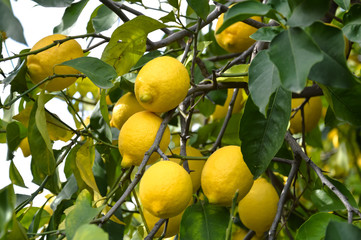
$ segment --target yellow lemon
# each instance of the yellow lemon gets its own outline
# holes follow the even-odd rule
[[[147,111],[143,111],[134,114],[126,121],[120,131],[118,139],[118,144],[119,150],[122,156],[121,167],[129,167],[133,165],[139,166],[143,159],[144,155],[149,149],[152,145],[155,139],[158,130],[162,122],[162,118],[155,114],[151,112]],[[170,131],[168,126],[167,126],[159,145],[162,152],[166,151],[170,141]],[[159,157],[159,154],[155,152],[150,157],[148,164],[154,163]]]
[[[216,106],[215,110],[211,116],[211,119],[214,120],[221,119],[225,117],[228,111],[229,104],[231,101],[233,94],[234,89],[228,89],[227,96],[226,100],[223,106],[217,105]],[[247,99],[247,95],[244,89],[239,89],[232,111],[232,113],[237,113],[241,111],[244,106]]]
[[[189,169],[191,170],[190,176],[192,180],[193,188],[193,192],[195,193],[199,188],[201,184],[201,175],[203,167],[205,163],[205,160],[188,160]],[[204,157],[203,156],[199,150],[194,148],[190,146],[186,146],[186,152],[187,156],[202,157]],[[180,147],[178,147],[174,149],[171,151],[175,154],[180,154]],[[176,158],[170,158],[170,160],[179,164],[181,160]]]
[[[251,189],[247,195],[239,202],[238,206],[238,210],[240,218],[243,224],[248,228],[256,232],[256,236],[262,236],[271,226],[273,221],[276,214],[279,197],[277,193],[272,184],[270,184],[267,180],[263,178],[258,178],[254,183]]]
[[[245,162],[239,146],[227,146],[219,149],[212,154],[205,163],[201,176],[201,183],[202,189],[209,202],[225,206],[231,206],[233,197],[238,189],[239,192],[238,201],[244,197],[252,187],[253,181],[253,176]]]
[[[318,95],[317,97],[313,97],[309,99],[309,100],[304,106],[304,113],[305,131],[306,133],[311,131],[311,130],[317,126],[319,120],[320,120],[322,113],[322,103],[321,99]],[[302,132],[302,119],[301,110],[298,110],[298,111],[294,117],[290,120],[290,129],[293,134],[300,133]],[[292,103],[291,105],[292,109],[299,107],[304,101],[306,99],[302,98],[295,98],[297,99],[292,99]],[[295,113],[293,112],[290,114],[292,115]]]
[[[243,240],[244,238],[248,233],[248,231],[242,228],[238,227],[237,228],[232,234],[232,235],[231,239],[234,240]],[[262,238],[260,238],[255,235],[255,236],[252,237],[251,240],[258,240]]]
[[[220,33],[216,34],[217,30],[220,28],[223,23],[224,14],[221,14],[217,22],[215,30],[215,38],[218,44],[224,49],[229,52],[233,53],[242,52],[248,49],[255,41],[249,37],[251,35],[257,31],[257,29],[243,22],[237,22],[228,27]],[[255,20],[262,22],[261,17],[256,16],[251,18]]]
[[[33,83],[36,84],[48,77],[54,74],[59,74],[63,75],[70,74],[79,74],[80,72],[72,67],[64,66],[56,66],[56,65],[72,59],[78,58],[83,56],[83,52],[81,47],[76,40],[70,40],[41,52],[27,57],[27,66],[29,75]],[[68,87],[76,81],[77,77],[67,77],[63,78],[59,77],[51,80],[39,86],[49,91],[58,91]],[[38,50],[51,44],[56,40],[60,40],[66,38],[66,36],[59,34],[55,34],[46,37],[42,39],[35,44],[31,50],[32,51]]]
[[[181,62],[174,58],[166,56],[162,56],[154,59],[145,64],[140,71],[135,81],[135,94],[138,101],[144,108],[150,111],[159,113],[168,111],[178,106],[186,96],[190,83],[190,79],[187,70]]]
[[[113,126],[119,129],[121,129],[121,128],[128,118],[134,114],[135,113],[146,110],[138,103],[138,102],[134,94],[130,92],[124,94],[116,103],[113,108],[111,121],[110,122],[111,126]]]
[[[188,205],[192,197],[192,182],[190,177],[186,170],[177,163],[170,161],[161,161],[152,165],[145,173],[140,181],[139,192],[139,196],[144,208],[154,216],[161,218],[171,218],[181,213]]]
[[[21,149],[24,157],[27,157],[31,155],[30,147],[29,144],[28,137],[24,137],[26,138],[22,139],[19,145],[19,146]]]
[[[53,210],[50,206],[51,204],[55,199],[55,195],[53,194],[48,194],[45,196],[48,200],[49,199],[45,205],[43,209],[49,213],[51,215],[53,214]]]

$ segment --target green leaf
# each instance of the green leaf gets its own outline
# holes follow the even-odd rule
[[[38,209],[32,220],[32,221],[28,229],[28,233],[37,233],[37,232],[39,229],[40,228],[49,222],[50,218],[50,214],[46,211],[42,208],[38,208]]]
[[[120,26],[114,31],[108,44],[105,48],[102,55],[101,59],[107,63],[113,66],[118,74],[120,76],[128,72],[131,68],[140,58],[144,53],[146,49],[146,44],[147,34],[155,30],[166,27],[165,25],[152,18],[143,15],[135,18],[127,22]]]
[[[356,84],[353,88],[347,89],[342,89],[323,86],[321,85],[324,94],[331,108],[337,119],[342,120],[357,126],[361,126],[361,101],[355,101],[355,99],[359,99],[359,96],[361,96],[361,84]]]
[[[102,208],[92,208],[92,197],[90,193],[86,190],[84,189],[78,196],[75,204],[74,207],[65,218],[65,222],[66,236],[68,240],[76,239],[78,238],[74,238],[75,235],[77,231],[82,225],[90,223],[91,220],[97,215],[98,215]]]
[[[101,88],[111,88],[113,85],[112,81],[117,77],[117,74],[113,68],[108,64],[99,59],[92,57],[81,57],[79,58],[73,59],[62,63],[61,65],[65,65],[70,66],[80,71],[84,74],[96,85]]]
[[[335,3],[339,6],[345,10],[348,10],[350,6],[350,0],[334,0]]]
[[[170,11],[167,15],[164,16],[159,19],[160,20],[164,23],[171,22],[176,22],[176,20],[174,11]]]
[[[186,240],[190,239],[195,240],[212,240],[225,239],[226,230],[228,225],[229,217],[229,211],[227,208],[215,205],[208,204],[203,201],[201,201],[193,205],[192,205],[186,209],[182,217],[180,229],[180,240]]]
[[[225,131],[221,141],[222,145],[236,145],[241,146],[241,142],[239,138],[239,133],[240,123],[242,115],[241,113],[233,113],[228,123]],[[224,118],[219,121],[217,121],[217,123],[216,128],[212,131],[211,140],[216,140],[221,129],[223,125],[225,119]]]
[[[51,204],[51,208],[55,211],[56,210],[58,205],[64,200],[70,200],[72,196],[78,189],[77,183],[75,178],[74,175],[71,175],[68,179],[68,180],[60,192]]]
[[[346,222],[342,222],[330,221],[327,227],[326,232],[325,240],[337,240],[341,239],[356,240],[361,239],[361,229],[353,225]]]
[[[256,56],[251,63],[249,70],[249,90],[253,100],[254,104],[258,107],[260,112],[266,117],[266,111],[269,101],[270,96],[272,95],[281,84],[278,71],[276,67],[273,63],[269,58],[267,51],[260,51]]]
[[[85,224],[80,227],[79,227],[74,236],[74,239],[79,240],[87,240],[91,239],[104,240],[108,240],[108,234],[102,230],[102,228],[95,226],[97,225],[91,224]]]
[[[109,124],[109,115],[107,106],[105,98],[105,93],[106,92],[102,91],[100,100],[96,105],[91,115],[90,120],[90,126],[96,136],[102,140],[108,143],[112,143],[112,135]]]
[[[204,20],[206,20],[206,19],[208,15],[210,10],[209,1],[207,0],[187,0],[188,5],[194,10],[196,14]]]
[[[14,218],[13,216],[12,227],[11,231],[7,234],[5,239],[20,240],[28,240],[28,239],[25,228],[22,226],[18,220],[17,221],[15,216]]]
[[[42,91],[38,98],[35,102],[32,108],[29,121],[28,132],[28,137],[30,148],[31,149],[33,166],[37,169],[39,174],[41,174],[40,178],[44,178],[46,175],[50,175],[54,173],[55,167],[55,159],[53,153],[52,147],[47,129],[46,122],[46,118],[44,104],[44,91]]]
[[[214,111],[216,106],[209,100],[206,98],[204,98],[200,100],[196,106],[196,110],[197,108],[200,112],[202,114],[206,117],[209,117]],[[199,99],[200,98],[197,98],[197,102]]]
[[[27,90],[26,77],[27,71],[27,67],[25,63],[27,61],[23,60],[21,61],[19,61],[18,64],[8,77],[3,80],[4,86],[6,87],[9,83],[11,86],[11,92],[16,92],[21,93]],[[26,52],[28,51],[21,51],[20,54]]]
[[[280,13],[287,19],[288,19],[291,14],[292,13],[289,5],[289,1],[287,0],[271,0],[267,1],[267,4],[271,6],[272,8],[276,10]]]
[[[318,20],[320,20],[327,12],[329,8],[329,1],[327,0],[316,0],[318,1],[310,0],[303,0],[298,2],[297,6],[293,9],[292,16],[288,19],[287,24],[292,27],[301,26],[307,26]]]
[[[343,32],[350,41],[357,42],[361,43],[361,4],[354,4],[349,11],[345,13],[343,17],[344,23],[344,27],[342,28]]]
[[[62,22],[52,30],[55,33],[61,33],[66,34],[74,24],[77,20],[82,11],[88,2],[90,0],[82,0],[80,1],[72,4],[68,7],[67,7],[62,18]]]
[[[102,4],[94,10],[88,23],[87,28],[88,33],[92,32],[96,32],[98,33],[107,30],[112,27],[115,22],[118,18],[118,16],[110,9],[104,5]]]
[[[14,161],[11,161],[9,171],[9,176],[12,183],[18,186],[26,188],[26,186],[22,177],[18,170],[13,162]]]
[[[239,21],[242,21],[251,17],[256,16],[265,16],[276,19],[275,10],[271,8],[271,6],[263,4],[257,1],[253,1],[251,0],[249,1],[239,2],[228,9],[224,16],[224,20],[222,26],[217,30],[216,34],[220,33],[225,29],[235,23]]]
[[[328,213],[317,213],[313,215],[304,223],[302,225],[298,230],[296,236],[295,240],[318,240],[322,239],[325,235],[327,226],[330,221],[335,221],[340,222],[345,221],[345,220],[338,216]]]
[[[9,185],[0,190],[0,239],[2,239],[5,234],[6,234],[8,225],[11,220],[12,220],[13,216],[13,211],[15,207],[15,196],[14,192],[13,185]]]
[[[178,9],[179,7],[179,5],[178,0],[167,0],[168,3],[173,7]]]
[[[257,107],[254,103],[251,96],[248,98],[240,125],[239,135],[242,142],[241,149],[245,161],[247,165],[254,177],[254,179],[258,178],[267,168],[272,159],[281,147],[283,143],[285,131],[286,132],[291,112],[291,93],[285,90],[280,86],[271,97],[267,111],[267,118],[265,118],[263,114],[260,113]]]
[[[272,41],[268,52],[270,59],[276,66],[279,72],[281,82],[283,87],[292,92],[301,92],[306,85],[307,77],[312,66],[316,63],[322,61],[322,54],[319,48],[305,32],[304,30],[298,27],[291,28],[277,35]]]
[[[263,27],[259,29],[253,34],[249,37],[257,41],[271,42],[273,38],[283,31],[284,29],[280,26],[273,26],[269,27]]]
[[[21,139],[20,138],[20,128],[19,123],[15,122],[10,122],[6,127],[6,140],[8,148],[7,155],[7,160],[9,160],[13,159],[14,156],[13,153],[18,147],[20,143]]]
[[[24,36],[23,29],[23,28],[19,20],[14,16],[10,2],[11,1],[0,1],[0,31],[2,31],[6,33],[6,35],[18,42],[22,43],[26,45],[27,44]],[[8,4],[5,3],[8,2]]]
[[[75,0],[31,0],[33,1],[44,7],[67,7],[72,4],[72,2]]]
[[[314,42],[318,45],[322,52],[323,57],[322,61],[315,64],[311,69],[309,76],[311,80],[321,83],[327,86],[342,88],[348,88],[353,86],[355,82],[353,75],[348,68],[346,63],[345,52],[345,43],[343,38],[342,31],[336,27],[328,26],[320,22],[316,22],[309,27],[307,31],[312,38]]]

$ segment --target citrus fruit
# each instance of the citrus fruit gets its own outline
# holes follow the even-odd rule
[[[32,82],[36,84],[48,77],[54,74],[66,75],[67,74],[79,74],[80,72],[72,67],[64,66],[56,66],[56,65],[72,59],[78,58],[83,56],[83,52],[81,47],[77,41],[72,39],[61,44],[55,46],[43,51],[36,54],[30,55],[27,58],[27,64],[28,72]],[[49,91],[58,91],[68,87],[76,81],[77,77],[57,77],[39,86]],[[59,40],[66,38],[65,35],[58,34],[54,34],[46,37],[37,42],[32,48],[31,51],[37,50],[47,46],[53,43],[54,41]]]
[[[28,137],[26,137],[22,139],[19,145],[19,146],[22,151],[24,157],[27,157],[31,155],[30,147],[29,144]]]
[[[118,139],[118,144],[119,150],[122,156],[121,167],[129,167],[133,165],[139,166],[143,159],[144,155],[149,149],[152,145],[155,139],[158,130],[162,122],[162,118],[154,113],[147,111],[143,111],[134,114],[126,121],[120,131]],[[168,145],[170,141],[170,131],[168,125],[165,130],[162,138],[159,145],[160,148],[163,152],[167,150]],[[154,152],[149,159],[148,164],[154,163],[159,157],[158,153]]]
[[[125,94],[124,94],[115,104],[113,108],[111,121],[110,122],[111,126],[113,126],[119,129],[121,129],[121,128],[127,119],[135,113],[138,112],[146,110],[138,103],[138,102],[134,94],[130,92],[129,92]]]
[[[183,167],[176,163],[171,161],[160,161],[150,166],[141,179],[139,189],[139,196],[144,208],[154,216],[161,218],[171,218],[181,213],[188,205],[192,197],[192,182],[190,177],[186,170]]]
[[[190,83],[190,79],[187,70],[181,62],[174,58],[166,56],[162,56],[154,59],[145,64],[139,72],[135,81],[135,94],[138,101],[144,108],[150,111],[159,113],[168,111],[178,106],[186,96]]]
[[[226,115],[228,111],[229,104],[231,101],[233,94],[234,89],[229,88],[227,92],[227,97],[225,102],[222,107],[221,105],[216,105],[216,106],[215,110],[211,116],[211,119],[215,120],[224,118]],[[241,111],[244,106],[246,99],[247,99],[247,95],[244,89],[239,89],[236,99],[233,106],[232,113],[237,113]]]
[[[193,193],[195,193],[199,188],[201,184],[201,174],[203,167],[205,163],[205,160],[188,160],[188,164],[189,168],[192,172],[190,174],[193,186]],[[199,150],[194,148],[190,146],[186,146],[186,152],[187,156],[202,157],[204,157],[203,156]],[[175,154],[180,154],[180,147],[178,147],[174,149],[171,151]],[[181,160],[176,158],[171,158],[168,160],[170,160],[179,164]]]
[[[234,231],[233,231],[232,235],[231,240],[243,240],[248,233],[248,231],[243,228],[237,227],[238,228]],[[262,239],[260,238],[255,235],[255,236],[252,237],[251,240],[255,240]]]
[[[240,218],[243,224],[248,228],[256,232],[256,236],[262,236],[271,226],[273,221],[276,214],[279,197],[277,193],[272,184],[270,184],[265,178],[260,178],[255,180],[253,185],[251,189],[247,195],[239,202],[238,206],[238,210]]]
[[[243,159],[243,155],[239,146],[227,146],[219,149],[212,154],[205,163],[201,176],[201,184],[203,192],[208,199],[210,203],[226,206],[231,206],[233,197],[234,197],[237,190],[239,190],[238,201],[244,197],[248,192],[250,190],[253,183],[253,176]]]
[[[256,41],[248,37],[257,31],[257,29],[243,22],[237,22],[226,28],[221,33],[217,34],[217,31],[221,26],[223,24],[224,14],[221,14],[217,22],[215,30],[215,38],[218,44],[224,49],[229,52],[233,53],[242,52],[248,49],[248,48]],[[257,21],[262,21],[260,17],[256,16],[251,18]]]
[[[309,99],[309,100],[304,106],[304,115],[305,131],[306,133],[311,131],[311,130],[317,126],[319,120],[320,120],[322,113],[322,103],[321,99],[318,95],[317,97],[313,97]],[[300,133],[302,132],[302,119],[301,110],[298,110],[294,117],[290,119],[290,129],[293,134]],[[292,109],[299,107],[305,100],[304,98],[295,98],[297,99],[292,99],[292,103],[291,105]],[[290,114],[292,115],[295,113],[293,112]]]

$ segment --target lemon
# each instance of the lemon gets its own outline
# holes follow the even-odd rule
[[[146,110],[138,103],[138,102],[134,94],[130,92],[129,92],[125,94],[124,94],[115,104],[113,108],[111,121],[110,122],[111,126],[113,126],[119,129],[121,129],[121,128],[127,119],[135,113],[138,112]]]
[[[217,104],[215,110],[211,116],[211,119],[214,120],[221,119],[225,117],[228,111],[229,104],[232,98],[234,89],[229,88],[227,92],[227,97],[225,102],[223,106]],[[239,89],[232,111],[232,113],[236,113],[240,112],[243,108],[247,99],[247,95],[244,89]]]
[[[244,197],[252,187],[253,181],[253,176],[243,159],[243,155],[239,146],[227,146],[219,149],[212,154],[205,163],[201,176],[201,184],[203,192],[208,199],[210,203],[226,206],[231,206],[233,198],[237,190],[239,190],[238,201]]]
[[[56,66],[56,65],[72,59],[78,58],[83,56],[83,52],[81,47],[76,40],[70,40],[41,52],[27,57],[27,66],[29,75],[33,83],[36,84],[48,77],[53,75],[54,73],[63,75],[68,74],[79,74],[80,72],[72,67],[64,66]],[[63,78],[59,77],[51,80],[46,83],[42,84],[40,87],[45,89],[49,91],[58,91],[68,87],[76,81],[77,77],[67,77]],[[59,34],[55,34],[46,37],[37,42],[32,48],[31,51],[37,50],[47,46],[51,44],[56,40],[60,40],[66,38],[66,36]]]
[[[186,208],[192,197],[192,182],[190,177],[186,170],[177,163],[170,161],[161,161],[152,165],[145,173],[140,181],[139,192],[139,196],[144,208],[154,216],[161,218],[171,218],[181,213]]]
[[[201,184],[201,175],[203,167],[206,161],[202,160],[188,160],[189,169],[192,171],[190,174],[193,186],[193,193],[195,193],[199,188]],[[194,148],[190,146],[186,146],[186,152],[187,156],[202,157],[204,157],[203,156],[199,150]],[[171,151],[175,154],[180,154],[180,147],[178,147],[174,149]],[[176,158],[171,158],[168,160],[170,160],[179,164],[181,160]]]
[[[248,234],[248,231],[242,228],[237,227],[237,228],[232,234],[232,235],[231,239],[234,240],[243,240],[246,235]],[[262,239],[260,238],[255,235],[255,236],[252,237],[251,240],[255,240]]]
[[[27,157],[31,155],[30,147],[29,144],[28,137],[26,137],[22,139],[19,145],[19,146],[22,151],[24,157]]]
[[[135,81],[135,94],[138,101],[144,108],[150,111],[159,113],[168,111],[178,106],[186,96],[190,84],[190,80],[187,69],[183,65],[183,64],[173,57],[163,56],[154,59],[145,64],[140,71]]]
[[[218,44],[224,49],[229,52],[233,53],[242,52],[248,49],[255,41],[249,37],[251,35],[257,31],[257,29],[243,22],[237,22],[228,27],[220,33],[216,34],[217,31],[221,26],[223,24],[224,14],[221,14],[217,22],[215,30],[215,38]],[[251,18],[255,20],[262,22],[261,17],[256,16]]]
[[[313,97],[309,99],[309,100],[304,106],[304,113],[305,131],[306,133],[311,131],[311,130],[317,126],[319,120],[320,120],[322,113],[322,103],[321,99],[318,95],[317,97]],[[293,134],[300,133],[302,132],[302,121],[301,110],[299,110],[296,114],[290,121],[290,129]],[[299,107],[304,101],[306,99],[302,98],[295,98],[297,99],[292,99],[292,103],[291,105],[292,109]],[[292,115],[295,113],[293,112],[290,114]]]
[[[171,237],[175,235],[179,232],[180,228],[180,225],[181,221],[184,211],[181,212],[181,213],[173,217],[169,218],[166,232],[164,237],[169,238],[167,237]],[[145,209],[143,209],[144,218],[145,218],[149,230],[153,229],[155,224],[161,219],[159,218],[154,216]],[[162,234],[164,230],[165,224],[163,224],[161,228],[158,230],[154,236],[156,237],[160,237]]]
[[[48,194],[45,196],[48,200],[49,199],[45,205],[43,209],[49,213],[51,215],[53,214],[53,210],[50,205],[51,205],[51,204],[55,199],[55,195],[53,194]]]
[[[151,112],[147,111],[143,111],[134,114],[126,121],[120,131],[118,139],[118,144],[119,150],[122,156],[121,167],[129,167],[133,165],[139,166],[142,161],[144,155],[149,149],[152,145],[155,139],[158,130],[162,122],[162,118],[155,114]],[[170,131],[168,126],[167,126],[164,133],[159,145],[160,148],[163,152],[167,150],[168,145],[170,141]],[[149,159],[148,164],[154,163],[159,157],[158,153],[154,152]]]
[[[239,202],[238,206],[238,210],[240,218],[243,224],[248,228],[256,232],[256,235],[259,237],[263,235],[265,231],[269,230],[276,214],[279,197],[277,193],[272,184],[270,184],[267,180],[263,178],[258,178],[254,183],[251,189],[247,195]]]

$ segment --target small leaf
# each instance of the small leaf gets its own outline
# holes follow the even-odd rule
[[[12,122],[8,124],[6,128],[6,140],[8,148],[7,155],[7,160],[9,160],[13,159],[14,156],[13,153],[18,147],[20,143],[21,139],[20,138],[20,127],[18,123],[16,122]]]
[[[16,92],[21,93],[27,90],[28,89],[27,87],[26,80],[27,68],[25,62],[26,62],[24,59],[23,61],[19,61],[18,65],[15,67],[14,71],[12,71],[8,77],[3,80],[4,86],[6,87],[9,83],[11,86],[11,92]],[[21,51],[20,54],[26,52],[28,51]]]
[[[297,2],[298,4],[293,10],[291,17],[288,19],[287,24],[292,27],[301,26],[307,26],[311,24],[315,21],[320,20],[327,12],[329,8],[329,1],[327,0],[316,0],[318,1],[310,0],[302,0]]]
[[[62,18],[62,22],[52,30],[55,33],[61,33],[66,34],[74,24],[77,20],[82,11],[88,2],[90,0],[82,0],[80,1],[72,4],[68,7],[67,7]]]
[[[76,232],[74,236],[74,239],[79,240],[87,240],[91,239],[104,240],[108,240],[108,234],[102,230],[102,228],[95,226],[97,225],[89,224],[85,224],[81,226],[80,226]]]
[[[176,22],[175,13],[172,11],[171,11],[166,15],[164,16],[159,19],[160,20],[164,23],[171,22]]]
[[[272,8],[276,10],[280,13],[287,19],[288,19],[291,14],[292,13],[289,5],[289,1],[281,0],[271,0],[267,1],[267,4],[271,6]]]
[[[303,29],[297,27],[295,28],[291,28],[277,35],[272,41],[268,52],[270,59],[276,66],[279,72],[281,82],[283,87],[292,92],[301,92],[306,85],[307,77],[312,66],[316,63],[322,61],[322,54],[319,48],[305,32]]]
[[[24,36],[23,29],[23,28],[19,20],[14,16],[10,1],[0,1],[0,31],[2,31],[6,33],[6,35],[18,42],[22,43],[26,45],[27,44]],[[5,3],[8,2],[8,4]]]
[[[269,103],[267,111],[267,118],[265,118],[263,114],[260,113],[257,107],[254,103],[251,96],[248,98],[240,125],[239,135],[242,142],[241,149],[245,161],[247,165],[254,177],[254,179],[258,178],[267,168],[272,159],[281,147],[283,143],[285,131],[286,132],[291,112],[291,93],[285,90],[281,87],[279,87],[272,96]]]
[[[266,51],[260,51],[256,56],[251,63],[249,70],[249,90],[252,97],[253,101],[263,115],[266,116],[266,111],[269,100],[270,97],[281,84],[278,71],[275,65],[270,60],[268,55]]]
[[[229,211],[227,208],[215,205],[208,204],[202,201],[201,201],[193,205],[192,205],[186,209],[182,217],[180,229],[180,240],[185,240],[189,239],[196,240],[212,240],[225,239],[226,230],[228,225],[229,217]]]
[[[210,10],[209,1],[210,0],[187,0],[188,5],[194,10],[196,14],[204,20],[206,20],[206,19],[208,15]]]
[[[350,0],[334,0],[335,3],[339,6],[345,10],[348,10],[350,6]]]
[[[127,22],[120,26],[114,31],[108,44],[105,48],[102,55],[101,59],[115,68],[119,76],[120,76],[128,72],[131,68],[140,58],[144,53],[146,49],[146,42],[147,34],[155,30],[166,27],[165,25],[152,18],[143,15],[135,18]]]
[[[93,57],[81,57],[75,59],[64,62],[60,65],[65,65],[70,66],[80,71],[84,74],[96,85],[101,88],[110,88],[113,86],[112,81],[113,80],[117,77],[117,75],[113,68],[109,65],[101,60]]]
[[[325,240],[337,240],[341,239],[356,240],[361,239],[361,229],[351,224],[344,222],[342,222],[330,221],[327,227],[326,232]]]
[[[100,100],[96,105],[91,115],[90,120],[90,126],[96,136],[102,140],[108,143],[112,143],[112,135],[111,130],[109,124],[109,115],[107,106],[105,98],[105,93],[106,92],[102,91]]]
[[[361,41],[361,4],[354,4],[348,12],[346,12],[343,18],[344,22],[344,26],[342,29],[347,38],[351,41],[360,43]]]
[[[96,32],[98,33],[107,30],[112,27],[118,18],[118,16],[110,9],[104,5],[102,4],[94,10],[88,23],[87,28],[88,32]]]
[[[271,27],[263,27],[259,29],[253,34],[249,37],[257,41],[271,42],[274,37],[284,30],[281,26],[273,26]]]
[[[296,236],[295,240],[318,240],[322,239],[325,235],[328,223],[331,221],[343,222],[344,221],[341,217],[328,213],[317,213],[313,215],[305,222],[304,222],[298,230]]]
[[[71,175],[68,179],[68,180],[60,192],[51,204],[51,208],[55,211],[56,210],[58,205],[64,200],[70,200],[72,196],[78,189],[77,183],[75,178],[74,175]]]
[[[99,214],[102,208],[92,208],[92,197],[90,193],[86,190],[82,190],[79,194],[73,209],[69,213],[65,218],[65,222],[66,236],[68,240],[76,239],[74,237],[77,231],[82,225],[90,223],[90,222],[93,218]]]
[[[67,7],[72,4],[72,2],[75,0],[31,0],[33,1],[44,7]]]
[[[18,186],[26,188],[26,186],[22,177],[18,170],[13,162],[14,161],[11,161],[9,171],[9,176],[12,183]]]
[[[13,211],[15,207],[15,196],[14,192],[13,185],[9,185],[0,190],[0,239],[3,239],[3,236],[6,234],[8,226],[13,217]]]

